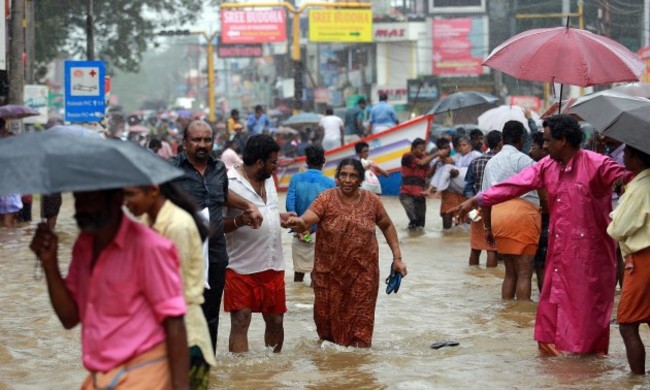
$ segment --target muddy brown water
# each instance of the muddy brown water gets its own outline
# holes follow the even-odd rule
[[[610,354],[605,357],[573,356],[550,358],[540,356],[532,336],[536,302],[502,302],[499,296],[503,265],[495,269],[485,269],[483,255],[480,268],[469,268],[467,264],[469,233],[464,227],[442,233],[437,200],[429,200],[425,234],[411,235],[405,231],[407,220],[397,197],[383,197],[384,203],[398,230],[403,257],[410,271],[397,294],[385,295],[382,280],[376,311],[376,322],[372,349],[345,348],[328,343],[319,344],[312,317],[313,293],[306,283],[293,283],[289,233],[282,236],[287,264],[287,313],[285,319],[285,344],[281,354],[273,354],[263,345],[263,322],[259,314],[254,316],[249,334],[250,352],[240,357],[227,353],[229,316],[222,312],[217,359],[218,365],[211,373],[210,389],[417,389],[496,388],[635,389],[650,388],[650,378],[629,375],[624,347],[616,325],[611,328]],[[34,280],[34,255],[27,249],[36,226],[35,222],[11,229],[0,228],[0,296],[2,311],[0,318],[0,389],[77,389],[86,374],[80,360],[79,328],[69,331],[63,329],[51,308],[44,280]],[[67,270],[71,248],[77,233],[70,196],[66,194],[57,230],[60,240],[61,269]],[[387,276],[392,255],[379,230],[381,280]],[[431,343],[444,340],[458,341],[460,346],[430,349]],[[642,328],[642,338],[647,342],[650,338],[647,326]],[[538,295],[534,287],[534,301]]]

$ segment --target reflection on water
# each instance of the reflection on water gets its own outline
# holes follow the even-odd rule
[[[398,294],[385,295],[383,281],[378,299],[373,347],[365,350],[318,343],[312,316],[313,294],[307,283],[293,283],[290,252],[290,234],[283,235],[287,270],[287,313],[285,319],[285,344],[282,354],[273,354],[263,343],[263,321],[259,315],[254,315],[249,334],[251,352],[242,356],[234,356],[226,351],[230,326],[228,314],[222,313],[217,359],[218,367],[212,371],[211,389],[271,388],[290,389],[383,389],[482,388],[564,388],[573,389],[650,388],[650,378],[629,376],[624,348],[616,325],[612,326],[610,352],[606,357],[567,356],[558,358],[541,358],[532,338],[536,304],[532,302],[504,302],[499,298],[503,266],[493,269],[467,267],[468,232],[460,226],[449,232],[441,232],[437,201],[429,202],[427,231],[416,236],[405,232],[407,221],[397,198],[384,198],[387,209],[398,229],[404,258],[410,271]],[[77,388],[85,376],[80,357],[79,330],[65,331],[51,309],[44,280],[33,280],[33,254],[27,249],[36,223],[15,229],[0,228],[0,296],[3,314],[0,318],[0,388],[37,389],[64,389]],[[64,197],[64,206],[57,230],[61,238],[60,257],[63,271],[67,269],[71,247],[76,236],[71,197]],[[387,275],[391,254],[379,232],[381,281]],[[432,350],[430,344],[446,340],[458,341],[461,345]],[[641,337],[646,341],[650,340],[650,332],[644,326]]]

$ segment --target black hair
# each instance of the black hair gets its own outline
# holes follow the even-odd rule
[[[231,112],[231,117],[233,117],[239,115],[239,111],[236,109],[232,109]]]
[[[153,150],[154,149],[163,147],[162,146],[162,141],[159,139],[154,137],[154,138],[151,139],[148,144],[148,148]]]
[[[450,140],[446,138],[441,137],[437,139],[435,143],[438,150],[447,148],[450,144]]]
[[[355,150],[356,154],[360,154],[363,149],[363,148],[368,147],[369,149],[369,145],[368,143],[364,141],[360,141],[355,144]]]
[[[457,135],[453,138],[453,142],[455,146],[459,145],[460,141],[462,140],[471,145],[471,139],[466,135]]]
[[[379,101],[387,101],[388,99],[388,95],[385,93],[379,93]]]
[[[544,144],[543,133],[541,132],[537,132],[532,134],[531,139],[532,143],[536,144],[540,149],[542,149]]]
[[[280,151],[280,147],[277,143],[271,136],[264,134],[257,134],[250,137],[246,143],[243,153],[243,161],[245,165],[250,166],[254,164],[259,160],[265,161],[270,157],[272,153]]]
[[[207,222],[200,214],[197,206],[193,199],[175,182],[166,182],[159,185],[160,191],[168,200],[191,215],[197,227],[202,243],[210,234],[210,229],[208,226]]]
[[[511,145],[520,142],[526,131],[524,126],[521,122],[513,120],[509,120],[504,125],[502,135],[504,145]]]
[[[255,112],[259,111],[263,111],[263,107],[260,105],[256,105],[254,109]]]
[[[310,167],[316,167],[320,168],[325,162],[324,151],[322,147],[317,145],[310,145],[305,148],[306,164]]]
[[[341,170],[343,166],[349,165],[353,167],[357,173],[361,182],[365,181],[365,171],[359,159],[346,158],[341,161],[338,165],[336,171],[335,177],[338,179]]]
[[[426,144],[426,141],[421,138],[417,138],[413,140],[411,144],[411,149],[413,149],[418,146],[422,144]]]
[[[632,156],[636,156],[641,162],[643,166],[647,169],[648,168],[650,168],[650,155],[642,151],[627,144],[626,144],[624,153],[628,154]]]
[[[496,130],[492,130],[487,134],[486,139],[486,144],[489,149],[492,150],[498,147],[498,145],[501,141],[502,140],[502,136],[501,132]]]
[[[544,120],[543,125],[544,128],[549,128],[552,138],[558,140],[565,138],[568,143],[575,149],[579,149],[584,140],[585,136],[576,119],[566,114],[562,114],[558,115],[554,115]]]
[[[333,108],[329,107],[328,106],[325,110],[325,114],[328,115],[333,115],[334,111]]]
[[[479,129],[474,129],[470,131],[469,135],[471,139],[476,139],[474,138],[482,137],[484,136],[483,132]]]

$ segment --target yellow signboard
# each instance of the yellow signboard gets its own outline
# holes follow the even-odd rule
[[[358,10],[328,9],[311,9],[309,12],[309,42],[372,42],[372,11],[369,9]]]

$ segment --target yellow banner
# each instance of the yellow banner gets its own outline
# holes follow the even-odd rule
[[[372,42],[372,10],[355,10],[313,9],[309,11],[309,42]]]

